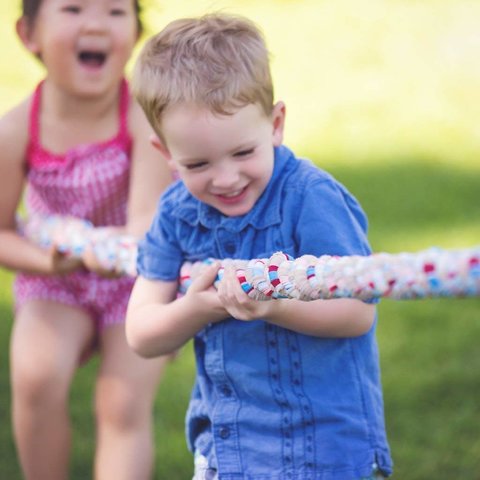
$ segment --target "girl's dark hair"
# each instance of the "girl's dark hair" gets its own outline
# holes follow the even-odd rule
[[[43,0],[22,0],[22,16],[26,18],[31,25],[34,22],[38,13],[39,8]],[[139,0],[135,0],[134,5],[136,15],[138,32],[140,35],[143,31],[143,24],[141,18],[141,8]]]

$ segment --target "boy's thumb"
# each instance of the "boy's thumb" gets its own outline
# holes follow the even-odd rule
[[[210,265],[195,278],[190,286],[188,290],[193,292],[197,292],[206,290],[212,286],[217,278],[218,271],[221,263],[217,262]]]

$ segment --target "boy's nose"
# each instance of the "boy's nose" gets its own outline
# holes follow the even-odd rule
[[[224,189],[228,188],[233,187],[237,184],[239,177],[238,171],[235,167],[231,166],[226,166],[215,170],[212,182],[215,187]]]

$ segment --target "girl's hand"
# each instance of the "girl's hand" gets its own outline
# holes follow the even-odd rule
[[[49,250],[49,257],[51,269],[51,273],[61,275],[73,272],[82,269],[84,266],[81,258],[74,257],[70,256],[70,255],[60,251],[56,245],[52,245]]]
[[[85,268],[94,273],[105,278],[117,278],[122,276],[122,272],[120,272],[114,267],[110,268],[106,268],[98,259],[92,247],[87,247],[82,256],[82,261]]]
[[[262,318],[268,318],[274,305],[275,301],[259,301],[251,299],[242,289],[235,270],[234,265],[225,264],[224,275],[218,286],[218,296],[223,306],[231,316],[239,320],[243,320],[247,321]]]

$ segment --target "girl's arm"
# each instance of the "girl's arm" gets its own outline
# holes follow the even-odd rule
[[[28,99],[4,115],[0,120],[0,265],[8,269],[41,274],[65,273],[79,267],[81,262],[67,258],[53,248],[49,251],[40,248],[17,234],[15,217],[17,209],[20,204],[25,181],[25,154],[28,138],[28,114],[30,102]]]
[[[131,169],[127,210],[127,220],[126,225],[119,227],[112,227],[111,231],[120,234],[127,234],[139,237],[143,236],[150,224],[158,201],[162,193],[172,180],[172,175],[166,161],[152,144],[151,138],[154,133],[139,105],[132,98],[129,110],[129,130],[132,140]],[[106,269],[96,257],[92,249],[87,249],[82,258],[85,265],[89,270],[105,277],[115,277],[119,276],[118,272]]]
[[[172,181],[172,173],[168,166],[167,162],[157,149],[153,145],[151,141],[154,132],[139,105],[133,99],[130,108],[130,130],[133,140],[131,177],[129,195],[126,231],[134,235],[143,235],[150,225],[159,199],[164,190]]]
[[[363,335],[371,329],[375,318],[375,306],[355,299],[341,299],[306,301],[300,301],[292,299],[285,299],[265,301],[256,301],[249,298],[241,288],[233,267],[227,266],[225,270],[223,279],[218,286],[218,294],[221,302],[230,315],[240,320],[251,320],[261,318],[276,325],[308,335],[326,337],[351,337]]]
[[[219,300],[218,295],[212,285],[218,270],[218,265],[210,265],[192,284],[184,297],[176,299],[178,282],[151,281],[141,277],[137,279],[130,298],[126,322],[126,330],[127,340],[131,347],[140,355],[146,357],[153,357],[174,352],[208,324],[216,322],[228,317],[228,313],[222,306]]]

